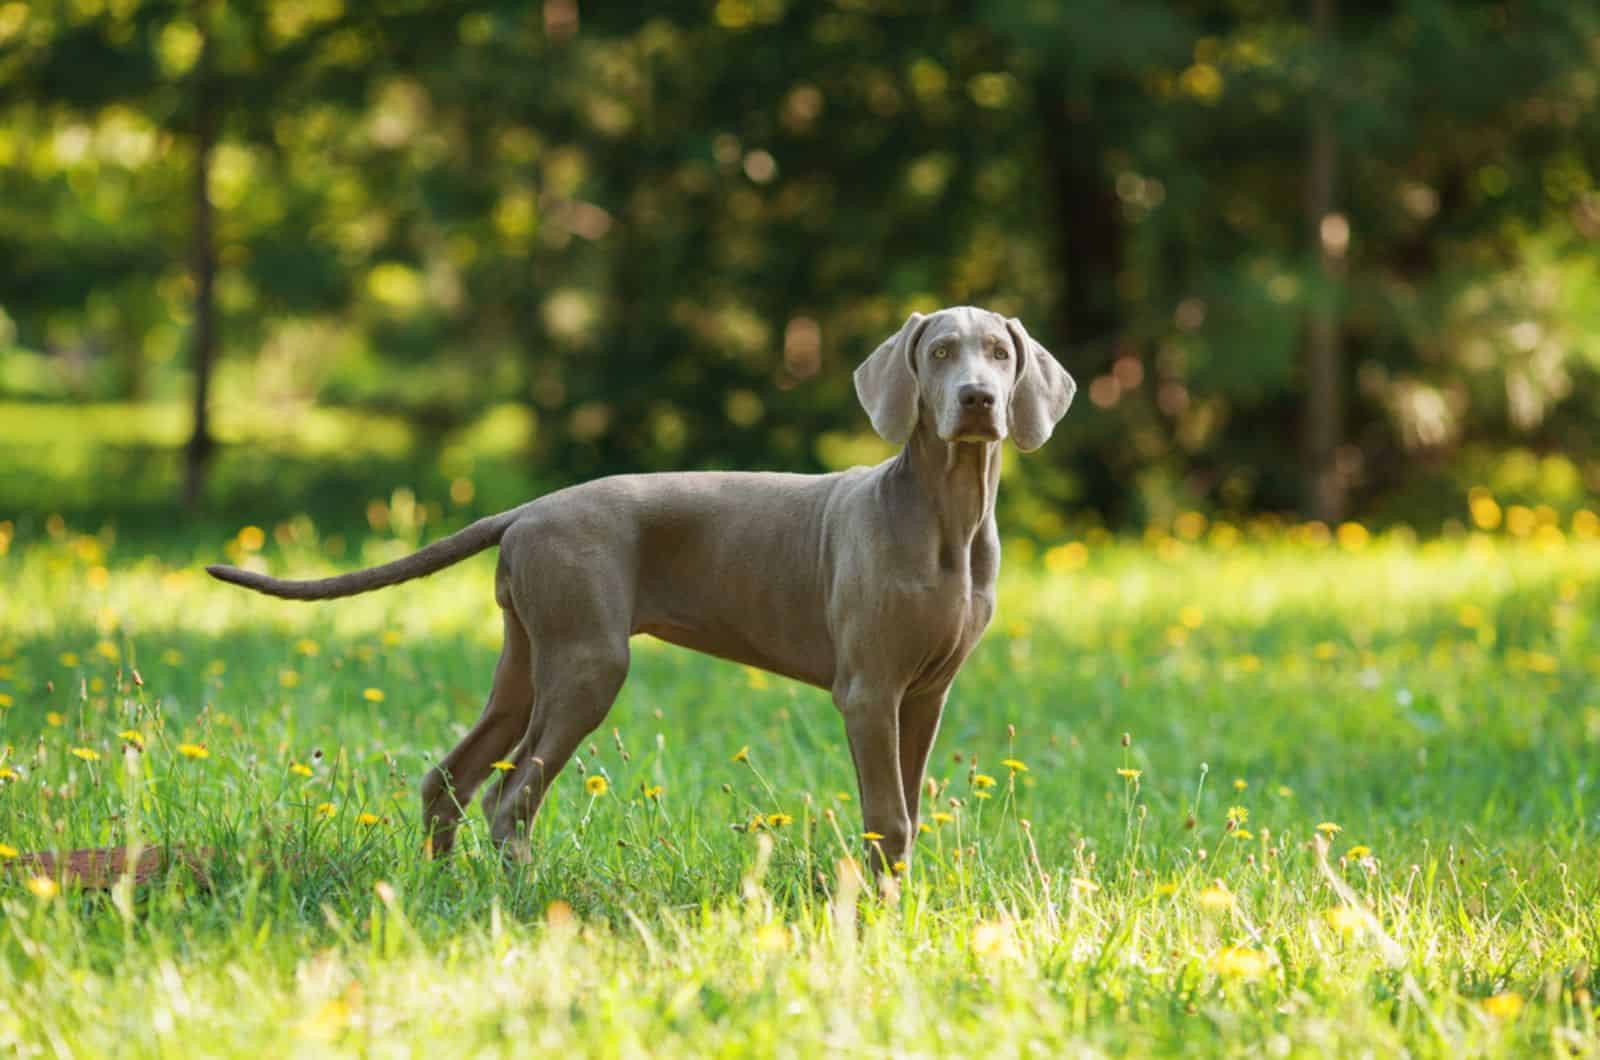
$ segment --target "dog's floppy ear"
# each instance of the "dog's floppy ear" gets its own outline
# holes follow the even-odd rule
[[[858,398],[877,433],[892,444],[901,445],[908,440],[918,421],[918,386],[913,367],[915,345],[929,317],[913,312],[898,332],[888,338],[854,372],[854,382]]]
[[[1018,359],[1017,377],[1010,400],[1011,437],[1020,451],[1030,452],[1039,448],[1049,440],[1055,425],[1067,413],[1076,391],[1076,382],[1046,349],[1031,338],[1019,320],[1012,318],[1007,321],[1007,328],[1014,342]]]

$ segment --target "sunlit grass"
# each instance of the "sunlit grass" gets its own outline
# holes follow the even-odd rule
[[[1592,1049],[1596,893],[1589,763],[1600,740],[1600,542],[1580,534],[1475,534],[1419,546],[1406,535],[1261,528],[1086,543],[1006,568],[997,625],[959,679],[934,758],[915,861],[896,896],[876,895],[853,866],[863,841],[852,771],[835,711],[822,692],[641,640],[620,704],[561,780],[536,825],[532,865],[503,866],[475,809],[456,856],[430,863],[420,849],[416,785],[476,716],[498,650],[488,557],[371,597],[312,606],[266,600],[58,519],[0,548],[0,862],[13,866],[0,886],[0,1046],[27,1051],[299,1055],[314,1050],[525,1053],[1073,1052],[1506,1054]],[[194,553],[305,573],[389,557],[416,536],[395,525],[332,550],[316,526],[296,523],[186,538]],[[149,886],[89,896],[22,865],[29,851],[153,844],[204,855],[204,883],[179,867]]]

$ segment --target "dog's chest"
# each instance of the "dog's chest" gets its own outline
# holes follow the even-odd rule
[[[994,586],[992,582],[974,584],[970,578],[952,579],[953,584],[940,586],[915,610],[921,614],[905,616],[909,620],[903,628],[921,641],[920,663],[909,685],[913,690],[949,684],[986,631],[994,612]]]

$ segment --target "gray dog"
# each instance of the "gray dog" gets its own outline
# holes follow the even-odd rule
[[[433,851],[449,850],[465,806],[501,758],[514,764],[484,800],[494,841],[525,857],[528,828],[549,786],[580,744],[606,717],[630,667],[630,636],[641,633],[828,689],[842,715],[858,778],[869,861],[877,871],[909,862],[926,763],[953,678],[991,621],[1000,553],[994,509],[1001,464],[1000,443],[1009,435],[1023,452],[1042,447],[1073,400],[1075,381],[1017,322],[973,307],[913,315],[856,370],[855,388],[876,432],[903,450],[876,467],[825,474],[694,472],[615,476],[564,489],[471,525],[398,561],[322,580],[284,580],[225,566],[209,566],[211,575],[273,596],[327,600],[422,577],[499,543],[494,594],[504,616],[505,640],[486,708],[474,727],[423,780],[423,813]]]

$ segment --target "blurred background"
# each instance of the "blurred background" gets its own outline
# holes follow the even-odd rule
[[[989,0],[664,0],[649,4],[393,0],[0,0],[0,517],[172,528],[176,513],[266,524],[299,516],[414,528],[516,504],[535,492],[608,472],[719,467],[827,470],[883,455],[853,397],[850,370],[911,311],[972,302],[1018,317],[1080,380],[1080,399],[1051,446],[1008,467],[1006,529],[1027,539],[1166,524],[1190,515],[1494,529],[1513,502],[1528,530],[1589,513],[1600,471],[1600,8],[1567,0],[1231,0]]]

